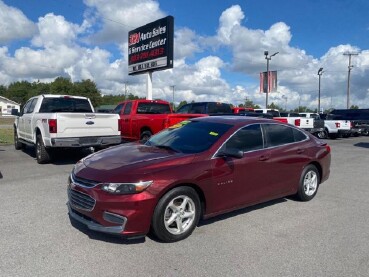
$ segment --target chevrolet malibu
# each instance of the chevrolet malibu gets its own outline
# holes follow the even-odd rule
[[[301,201],[309,201],[316,195],[319,185],[329,177],[331,157],[330,148],[326,143],[296,127],[268,119],[238,117],[234,116],[201,117],[182,122],[151,137],[148,141],[123,144],[97,152],[79,161],[70,174],[68,188],[68,205],[70,217],[85,225],[91,230],[128,237],[144,236],[151,230],[158,239],[165,242],[172,242],[182,240],[191,234],[200,220],[245,207],[285,196],[294,195]]]

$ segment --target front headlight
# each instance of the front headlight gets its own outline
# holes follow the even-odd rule
[[[101,184],[101,189],[107,192],[114,194],[131,194],[138,193],[143,191],[153,183],[153,181],[139,181],[141,182],[133,183],[105,183]]]

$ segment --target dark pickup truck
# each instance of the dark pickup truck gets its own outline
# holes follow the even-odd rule
[[[198,114],[217,115],[228,115],[233,114],[233,111],[231,105],[226,103],[218,102],[196,102],[192,103],[189,103],[182,106],[176,111],[176,113],[181,114]]]
[[[358,130],[358,134],[359,134],[367,136],[369,135],[369,109],[335,109],[330,112],[330,114],[339,115],[342,119],[351,121],[352,124],[354,129]]]

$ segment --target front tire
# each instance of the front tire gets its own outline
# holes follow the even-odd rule
[[[39,164],[43,164],[49,162],[50,160],[50,155],[43,142],[42,137],[39,133],[36,138],[36,159]]]
[[[20,142],[19,139],[16,128],[14,128],[14,145],[16,150],[18,150],[22,149],[23,145],[24,144]]]
[[[315,166],[310,164],[310,165],[306,166],[304,169],[300,178],[298,190],[297,195],[298,199],[302,201],[309,201],[314,198],[318,190],[320,180],[320,176],[319,172]]]
[[[158,203],[155,209],[152,220],[152,229],[155,236],[160,240],[164,242],[175,242],[187,238],[193,231],[197,225],[200,217],[201,209],[199,196],[193,188],[184,186],[175,188],[163,196]]]

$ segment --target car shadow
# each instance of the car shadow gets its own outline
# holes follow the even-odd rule
[[[54,149],[50,163],[49,161],[50,164],[59,165],[65,165],[74,164],[91,153],[92,152],[88,149]],[[25,153],[31,157],[35,159],[36,159],[35,148],[31,146],[24,146],[22,150]]]
[[[356,147],[367,148],[369,148],[369,143],[365,142],[360,142],[353,145]]]
[[[234,217],[244,214],[267,207],[278,204],[286,202],[289,200],[294,200],[294,199],[291,195],[291,197],[280,198],[263,203],[248,207],[240,209],[227,213],[223,214],[204,220],[200,220],[198,227],[200,227],[215,223],[216,222],[225,220]]]

